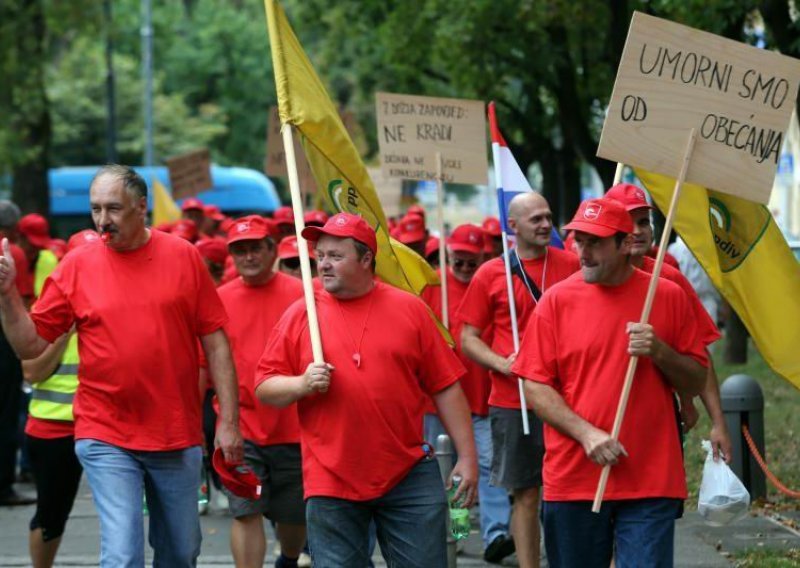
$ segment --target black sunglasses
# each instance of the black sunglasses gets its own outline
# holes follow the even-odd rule
[[[293,258],[282,259],[281,261],[282,265],[291,270],[297,270],[300,266],[300,257],[291,257]],[[310,259],[310,263],[312,268],[314,267],[315,263],[315,259]]]
[[[478,265],[478,261],[474,260],[453,259],[453,268],[461,268],[466,266],[468,268],[476,268]]]

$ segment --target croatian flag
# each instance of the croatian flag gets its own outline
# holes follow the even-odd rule
[[[508,235],[514,235],[513,231],[508,224],[508,205],[513,198],[520,193],[533,191],[525,175],[521,170],[502,135],[497,123],[495,108],[495,104],[492,100],[488,107],[488,112],[496,183],[499,214],[503,230]],[[551,237],[551,245],[563,249],[563,244],[554,226]]]

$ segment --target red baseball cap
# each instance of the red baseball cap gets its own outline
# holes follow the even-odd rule
[[[200,200],[193,197],[189,197],[183,201],[181,207],[182,211],[195,210],[200,210],[205,212],[205,207],[204,203]]]
[[[198,241],[195,245],[203,258],[217,264],[224,264],[225,261],[228,255],[228,251],[226,241],[221,238],[213,237],[215,238],[204,238]]]
[[[100,236],[94,229],[85,229],[72,235],[67,242],[67,251],[70,251],[81,246],[100,240]]]
[[[215,221],[219,222],[223,221],[226,217],[222,213],[218,206],[214,205],[207,205],[203,207],[205,216]]]
[[[438,252],[440,245],[440,239],[431,235],[426,242],[424,254],[426,258],[431,255]]]
[[[397,238],[401,243],[406,244],[422,241],[426,236],[424,217],[412,213],[405,216],[401,221],[399,225]]]
[[[287,236],[281,240],[278,246],[278,258],[282,259],[299,258],[299,248],[296,236]],[[309,245],[309,256],[314,259],[314,254],[313,250]]]
[[[477,254],[484,252],[485,242],[485,233],[483,229],[473,224],[462,224],[455,228],[447,241],[448,247],[454,251],[459,251]]]
[[[323,226],[327,221],[329,217],[324,211],[317,210],[313,210],[308,212],[304,216],[304,224],[307,226]]]
[[[218,474],[223,485],[234,494],[245,499],[256,500],[260,498],[262,486],[261,481],[251,468],[243,463],[237,464],[230,464],[225,459],[221,448],[216,448],[213,454],[212,463],[215,470]]]
[[[151,228],[159,231],[168,233],[172,233],[173,228],[177,222],[173,221],[167,221],[159,224]]]
[[[19,221],[17,227],[18,231],[34,246],[41,249],[47,248],[51,239],[49,233],[49,223],[44,217],[38,214],[29,214],[22,217]]]
[[[485,218],[482,224],[482,228],[488,236],[493,237],[502,237],[502,231],[501,224],[499,219],[495,217],[490,216]]]
[[[67,242],[61,239],[51,239],[48,247],[50,251],[54,253],[59,260],[68,252]]]
[[[626,183],[621,183],[614,186],[607,191],[604,197],[616,200],[622,204],[628,212],[641,208],[654,209],[648,202],[644,191],[637,186]]]
[[[564,230],[571,230],[583,232],[603,238],[611,236],[618,232],[629,233],[633,232],[633,224],[630,216],[623,205],[617,200],[605,198],[589,199],[582,202],[571,222],[564,226]]]
[[[294,224],[294,215],[292,207],[288,206],[281,206],[276,209],[273,214],[273,220],[277,225],[286,224]]]
[[[350,237],[364,244],[375,254],[377,254],[377,240],[375,232],[363,218],[357,215],[342,212],[330,217],[323,227],[307,227],[302,230],[302,236],[309,241],[315,242],[323,235],[327,235],[344,238]]]
[[[176,236],[184,239],[188,241],[193,242],[198,238],[198,230],[196,224],[191,219],[182,219],[173,226],[171,233]]]
[[[426,216],[425,209],[420,205],[415,204],[410,206],[407,211],[406,215],[416,215],[421,216],[424,222]]]
[[[258,240],[274,236],[275,232],[273,222],[258,215],[250,215],[235,220],[227,233],[227,245],[244,240]]]

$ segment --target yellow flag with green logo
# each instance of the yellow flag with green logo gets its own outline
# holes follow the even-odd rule
[[[152,213],[152,225],[157,226],[160,224],[179,220],[181,217],[181,212],[179,208],[165,188],[157,179],[154,179],[152,185],[153,192]]]
[[[673,226],[708,274],[715,286],[740,317],[765,360],[775,372],[800,388],[800,276],[800,266],[766,207],[751,201],[691,184],[683,184]],[[640,170],[634,170],[662,211],[667,211],[674,187],[674,179]]]
[[[331,210],[357,214],[364,218],[376,232],[378,247],[376,272],[383,281],[416,294],[420,293],[426,286],[440,283],[437,274],[421,257],[389,236],[386,219],[373,184],[363,163],[340,118],[339,114],[290,26],[282,9],[275,0],[265,0],[266,13],[281,123],[293,125],[301,134],[301,139],[305,153],[325,202]]]

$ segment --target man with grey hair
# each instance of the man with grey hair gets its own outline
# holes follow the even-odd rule
[[[33,503],[34,499],[21,495],[14,490],[13,485],[15,479],[16,459],[18,447],[18,422],[21,391],[23,376],[20,361],[9,344],[4,334],[0,331],[0,506],[27,505]],[[17,224],[20,218],[20,210],[12,201],[0,200],[0,238],[15,240]],[[21,266],[14,283],[25,304],[30,301],[32,294],[32,283],[27,267],[24,252],[12,243],[9,248],[15,260]]]
[[[238,430],[237,383],[226,336],[222,328],[228,319],[198,250],[186,241],[146,228],[147,190],[144,180],[130,167],[112,165],[101,168],[90,185],[91,215],[102,238],[69,253],[47,281],[30,316],[13,284],[18,264],[11,259],[8,240],[3,238],[0,262],[0,321],[10,344],[21,358],[33,358],[75,325],[79,336],[79,385],[74,402],[76,452],[89,480],[101,524],[101,566],[143,566],[144,560],[142,497],[145,493],[150,514],[149,541],[154,550],[154,565],[194,566],[200,550],[201,535],[196,500],[202,455],[201,401],[198,386],[198,345],[204,350],[220,404],[217,442],[229,463],[242,460],[242,440]]]

